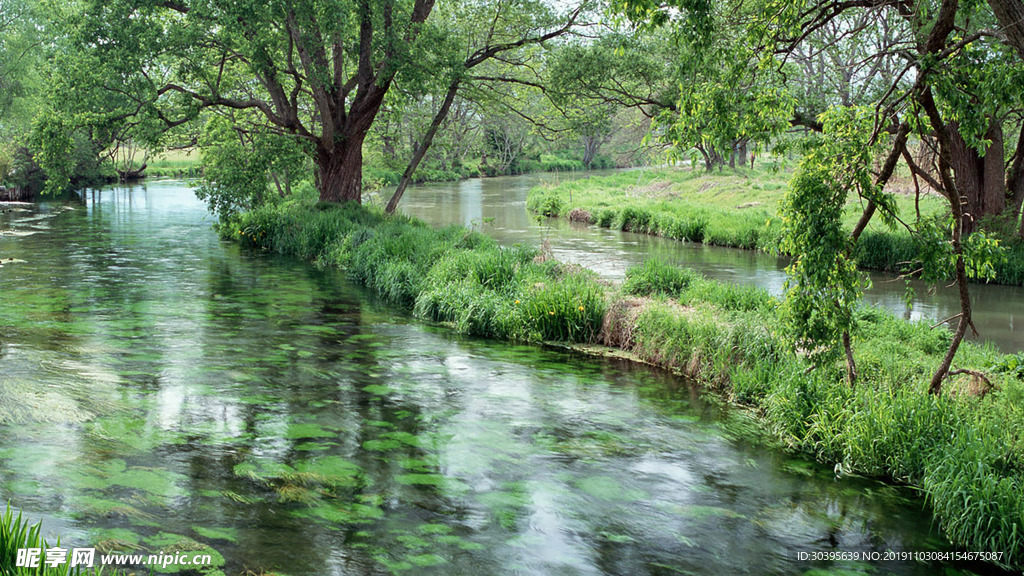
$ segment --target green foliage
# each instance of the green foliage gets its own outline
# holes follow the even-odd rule
[[[868,140],[870,132],[864,124],[872,118],[863,111],[852,108],[832,108],[824,118],[825,136],[804,158],[780,207],[784,233],[780,248],[794,257],[788,268],[784,311],[797,348],[802,349],[816,362],[831,359],[839,352],[838,345],[844,333],[854,326],[854,312],[867,281],[856,269],[850,240],[842,225],[844,208],[850,191],[859,191],[862,196],[876,197],[869,170],[872,158],[872,148]]]
[[[246,243],[345,268],[351,277],[385,301],[413,309],[416,314],[434,321],[450,323],[461,332],[526,341],[559,340],[586,342],[596,339],[605,311],[604,288],[591,273],[533,261],[537,252],[529,247],[500,248],[487,236],[458,227],[436,230],[408,217],[395,216],[385,219],[381,213],[356,206],[310,205],[306,202],[264,206],[238,216],[225,231]]]
[[[200,186],[196,190],[197,197],[206,201],[211,211],[222,223],[227,222],[242,211],[253,209],[275,197],[285,197],[298,175],[307,173],[306,148],[298,139],[267,132],[244,135],[238,132],[233,123],[217,115],[206,124],[200,143],[202,152],[201,167],[202,177]],[[277,189],[277,195],[271,192],[271,180]]]
[[[692,269],[673,266],[659,259],[649,258],[642,265],[632,267],[626,271],[626,279],[622,288],[623,292],[627,294],[646,296],[653,294],[660,294],[672,297],[677,297],[698,277]]]
[[[0,10],[0,139],[8,143],[21,142],[23,136],[28,132],[31,121],[41,103],[38,89],[40,64],[44,54],[41,45],[46,32],[39,3],[31,0],[6,0]],[[0,169],[0,181],[8,174]]]
[[[1024,352],[1018,352],[1017,354],[1004,356],[992,365],[991,369],[994,371],[1008,374],[1014,376],[1018,379],[1024,381]]]
[[[999,390],[982,399],[965,394],[936,397],[926,393],[932,367],[945,352],[950,332],[933,330],[925,323],[908,323],[876,309],[858,309],[855,354],[863,376],[862,386],[849,388],[836,364],[824,364],[809,373],[776,319],[774,300],[765,294],[750,298],[763,304],[751,307],[728,306],[720,284],[696,279],[679,298],[691,308],[684,313],[667,303],[655,302],[641,309],[632,325],[617,328],[631,334],[624,346],[645,361],[681,370],[709,386],[726,390],[735,400],[751,405],[786,443],[848,473],[861,473],[919,486],[934,507],[939,525],[955,544],[982,550],[1003,551],[1006,565],[1020,565],[1024,542],[1021,488],[1024,477],[1024,445],[1020,443],[1024,384],[1009,372],[993,375]],[[961,365],[1002,367],[1017,366],[1013,356],[1002,356],[990,349],[969,345],[959,351]]]
[[[91,575],[98,576],[104,573],[100,566],[90,569],[80,566],[70,568],[65,564],[50,566],[45,563],[45,555],[42,555],[38,568],[16,567],[17,554],[18,548],[39,548],[44,551],[51,546],[42,538],[41,523],[30,525],[28,520],[24,519],[20,511],[15,515],[9,503],[5,512],[0,512],[0,576],[74,576]],[[60,546],[59,539],[55,546]]]
[[[310,200],[267,205],[238,217],[236,235],[248,244],[341,266],[385,301],[412,307],[415,314],[471,334],[528,341],[559,340],[590,343],[609,336],[603,329],[625,335],[618,344],[645,361],[682,371],[757,409],[769,427],[787,443],[849,473],[866,473],[921,486],[934,505],[940,525],[957,544],[1007,551],[1023,550],[1019,495],[1024,448],[1020,442],[1024,385],[1013,373],[1014,360],[973,344],[965,345],[958,354],[958,365],[992,369],[997,389],[981,400],[967,395],[929,396],[926,392],[931,367],[949,344],[950,334],[919,323],[908,323],[880,310],[856,308],[852,334],[864,384],[853,389],[843,383],[838,365],[825,363],[808,373],[777,313],[780,304],[763,290],[708,281],[695,274],[652,261],[630,271],[627,285],[642,285],[676,300],[652,299],[630,315],[622,315],[614,292],[587,272],[553,262],[536,262],[536,250],[522,247],[501,248],[489,237],[457,227],[435,230],[407,217],[384,218],[380,212],[356,206],[312,204]],[[314,497],[306,486],[336,476],[348,483],[355,470],[341,462],[324,461],[292,471],[255,473],[286,497]],[[317,514],[351,520],[355,511],[323,509]],[[433,482],[434,476],[419,475],[408,481]],[[298,434],[322,433],[313,427]],[[1007,562],[1021,562],[1014,552]]]
[[[950,241],[954,219],[947,216],[924,219],[918,224],[916,252],[906,261],[913,267],[920,268],[924,279],[935,282],[955,278],[956,257]],[[1001,247],[999,240],[984,231],[975,231],[965,237],[962,242],[962,250],[968,279],[989,281],[997,278],[997,267],[1001,266],[1007,259],[1006,251]]]
[[[559,193],[551,189],[539,188],[533,190],[529,195],[527,201],[527,206],[530,211],[548,217],[556,217],[563,213],[563,202]]]

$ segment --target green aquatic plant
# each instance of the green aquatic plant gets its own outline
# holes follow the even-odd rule
[[[953,393],[970,382],[951,381],[948,395],[929,399],[925,392],[930,368],[943,353],[950,334],[870,308],[853,308],[850,335],[863,381],[855,390],[844,384],[842,363],[823,360],[813,371],[787,335],[778,314],[779,302],[763,290],[708,281],[694,272],[667,272],[654,263],[628,274],[658,298],[629,298],[588,271],[538,257],[529,249],[502,249],[490,238],[463,228],[434,229],[402,216],[387,221],[372,209],[343,207],[320,210],[308,205],[266,207],[243,216],[240,225],[263,248],[298,255],[305,219],[340,236],[320,235],[303,252],[344,269],[382,300],[412,308],[414,314],[472,334],[528,342],[559,340],[575,344],[603,343],[624,349],[633,358],[685,373],[734,402],[743,403],[781,443],[848,474],[866,474],[919,487],[932,502],[938,522],[953,543],[969,548],[999,547],[1007,565],[1024,565],[1020,486],[1024,466],[1023,423],[1024,384],[1009,371],[988,368],[1012,362],[989,347],[967,344],[957,354],[957,365],[987,372],[995,387],[986,396]],[[261,490],[294,485],[296,493],[277,493],[281,499],[311,496],[297,515],[323,522],[356,523],[381,512],[375,501],[360,502],[357,488],[324,484],[314,463],[285,472],[252,471]],[[406,491],[416,487],[465,494],[466,486],[448,483],[431,466],[411,464],[397,482]],[[383,432],[363,441],[363,448],[405,461],[420,458],[407,437]],[[611,438],[538,439],[549,447],[586,458],[616,450]],[[518,507],[497,497],[492,513],[503,527],[518,522]],[[721,428],[722,438],[746,437],[752,427],[749,420]],[[400,389],[374,383],[362,388],[368,394],[388,400]],[[588,497],[618,492],[598,481],[577,488]],[[395,572],[413,570],[412,561],[385,553]],[[708,234],[714,231],[714,218],[708,218]],[[762,240],[770,226],[757,232]],[[658,223],[656,212],[646,223]],[[320,219],[340,220],[329,225]],[[599,222],[606,212],[596,211]]]

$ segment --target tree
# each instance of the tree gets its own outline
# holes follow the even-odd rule
[[[991,259],[998,256],[995,242],[984,231],[985,223],[1004,218],[1016,224],[1024,191],[1024,139],[1019,139],[1014,153],[1006,155],[1006,132],[1024,137],[1021,129],[1023,100],[1021,90],[1022,53],[1013,39],[1019,23],[1002,22],[1005,33],[993,30],[1001,9],[1019,9],[1020,0],[995,0],[989,5],[948,0],[935,4],[918,0],[874,0],[870,2],[808,1],[794,3],[766,0],[755,33],[764,36],[775,54],[785,59],[821,31],[837,22],[859,22],[858,26],[842,25],[844,41],[871,47],[870,56],[880,62],[890,54],[898,54],[904,64],[884,85],[870,91],[872,115],[867,143],[886,143],[883,167],[875,175],[876,188],[883,189],[900,158],[906,162],[913,176],[926,182],[947,199],[951,221],[945,230],[947,251],[940,251],[954,276],[962,308],[949,350],[933,375],[929,390],[938,394],[967,329],[973,329],[968,280],[991,273]],[[935,147],[935,166],[922,166],[915,161],[907,146],[909,132]],[[863,215],[850,236],[855,242],[879,209],[892,218],[898,216],[876,199],[868,197]],[[885,44],[864,40],[864,36],[885,37]],[[927,232],[927,223],[919,223],[915,233]],[[842,94],[831,97],[842,103]],[[861,84],[875,79],[858,79]]]
[[[207,2],[199,0],[91,0],[67,22],[72,48],[63,81],[76,122],[101,121],[129,122],[141,119],[168,129],[193,121],[203,109],[251,110],[259,128],[308,141],[321,200],[361,202],[362,144],[386,96],[398,78],[411,85],[451,66],[443,47],[445,32],[428,24],[435,0],[343,0]]]
[[[439,105],[429,126],[418,140],[411,159],[386,207],[388,213],[394,212],[414,174],[432,144],[437,133],[447,118],[460,91],[467,85],[479,80],[489,81],[496,78],[492,75],[474,76],[472,72],[500,58],[504,65],[526,66],[521,54],[518,59],[512,55],[526,48],[536,46],[572,32],[589,5],[589,1],[582,1],[571,7],[564,16],[557,14],[551,7],[533,0],[493,0],[479,5],[471,4],[455,9],[449,17],[453,24],[452,29],[463,31],[461,51],[468,56],[452,70],[442,96],[436,99]],[[502,145],[500,149],[509,153],[516,148]],[[492,129],[486,133],[493,137],[502,135]],[[490,145],[498,142],[489,136],[486,140]],[[507,127],[510,122],[503,122],[502,126]]]
[[[37,106],[38,66],[41,57],[38,7],[30,0],[2,0],[0,4],[0,184],[11,183],[18,179],[25,180],[25,170],[19,168],[23,163],[24,150],[18,150],[23,146],[22,137],[29,132],[31,119]]]
[[[832,247],[823,255],[837,263],[826,267],[839,271],[843,252],[849,252],[878,211],[892,224],[899,221],[892,204],[882,192],[902,159],[916,180],[922,180],[948,199],[950,226],[906,225],[917,236],[940,229],[947,235],[938,259],[925,265],[951,269],[962,306],[949,350],[933,375],[929,391],[939,393],[964,335],[973,328],[968,280],[991,274],[993,258],[999,258],[998,244],[984,229],[1000,231],[999,221],[1018,224],[1024,193],[1024,95],[1024,6],[1020,0],[991,0],[988,4],[958,0],[797,0],[760,0],[743,6],[742,21],[747,41],[762,48],[758,71],[772,68],[786,75],[791,58],[802,64],[804,88],[816,83],[815,90],[804,90],[806,110],[794,109],[790,121],[820,132],[824,127],[817,108],[844,108],[856,103],[869,104],[871,121],[860,124],[865,148],[881,147],[875,157],[851,156],[846,168],[854,173],[872,172],[873,183],[862,182],[855,187],[865,203],[863,214],[851,233],[846,251],[835,240],[834,215],[847,197],[821,177],[796,181],[817,201],[789,203],[790,215],[798,220],[827,223],[817,233],[817,239]],[[684,14],[699,13],[694,1],[622,0],[614,3],[628,15],[662,23],[672,19],[671,5],[684,8]],[[910,135],[934,147],[934,166],[919,165],[907,147]],[[829,54],[842,76],[838,82],[826,83],[811,64]],[[801,168],[808,176],[827,170],[832,159],[811,156]],[[815,271],[795,266],[792,281],[797,287],[811,280]],[[826,346],[843,325],[842,318],[823,331]],[[791,247],[809,251],[816,240],[808,237]],[[1015,150],[1008,154],[1007,135],[1018,135]],[[842,335],[851,369],[848,331]],[[736,75],[722,85],[739,88]],[[686,143],[686,132],[667,137]],[[719,90],[702,86],[696,90],[719,94]]]

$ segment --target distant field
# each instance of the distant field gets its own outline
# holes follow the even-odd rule
[[[149,159],[146,172],[148,177],[169,177],[198,176],[200,156],[199,151],[195,149],[173,150],[161,153]]]

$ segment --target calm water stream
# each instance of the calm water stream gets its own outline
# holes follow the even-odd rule
[[[715,247],[605,229],[557,219],[538,221],[525,210],[527,191],[538,183],[585,177],[586,173],[575,174],[545,174],[421,185],[406,192],[402,209],[434,224],[461,224],[482,226],[488,233],[509,244],[519,242],[537,244],[547,238],[557,259],[583,265],[611,278],[621,279],[628,267],[654,254],[676,264],[697,268],[706,276],[729,282],[758,285],[778,295],[785,279],[786,259],[744,250]],[[989,285],[972,285],[973,315],[983,341],[991,342],[1007,353],[1024,350],[1024,287]],[[865,297],[868,302],[886,308],[907,319],[923,319],[935,323],[959,313],[960,308],[956,290],[944,286],[932,287],[920,282],[912,283],[915,294],[911,307],[905,303],[905,283],[885,274],[872,274],[873,287]]]
[[[921,500],[902,490],[858,478],[836,479],[830,470],[751,442],[751,423],[741,414],[706,402],[679,380],[658,371],[551,350],[460,337],[377,305],[335,271],[244,250],[216,238],[203,205],[180,182],[86,192],[84,203],[0,206],[0,498],[44,521],[47,534],[66,545],[139,550],[211,550],[231,576],[249,568],[293,575],[436,574],[654,575],[703,574],[957,574],[953,567],[912,562],[798,561],[798,552],[945,549]],[[406,208],[431,219],[466,222],[491,216],[503,219],[491,230],[508,240],[535,238],[518,197],[493,191],[499,182],[465,183],[458,190],[416,189]],[[634,259],[645,246],[667,251],[666,245],[633,236],[628,247],[614,248],[617,234],[558,228],[556,254],[578,257],[593,249],[586,263],[620,275],[625,254]],[[707,255],[707,269],[728,265]],[[427,211],[431,196],[446,200]],[[956,566],[987,573],[985,566]]]

